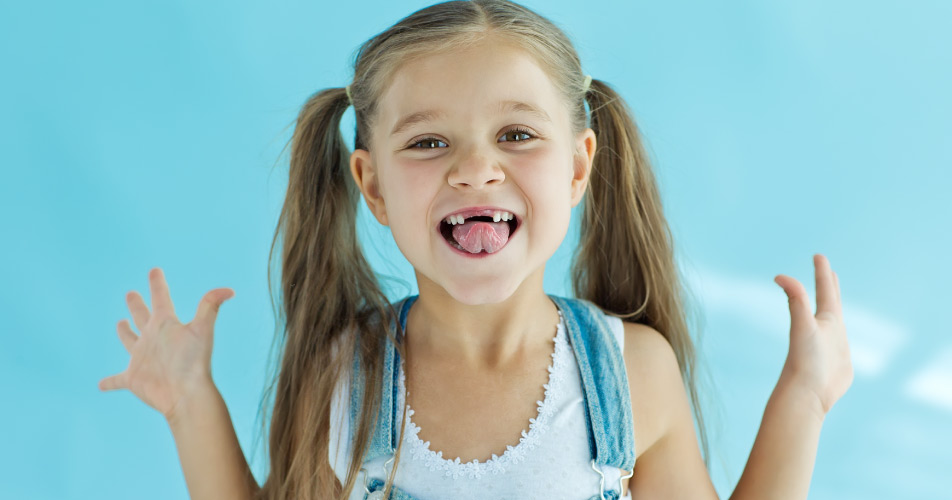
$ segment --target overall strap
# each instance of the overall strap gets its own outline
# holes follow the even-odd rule
[[[385,347],[381,392],[382,396],[374,430],[368,449],[361,462],[367,462],[386,455],[392,455],[396,449],[398,424],[398,410],[396,406],[399,377],[400,356],[391,340],[388,336],[385,340]],[[357,382],[351,385],[350,428],[351,440],[362,412],[364,375],[360,370],[359,354],[355,351],[353,369]],[[407,315],[410,307],[418,295],[406,297],[392,304],[398,312],[401,331],[405,331]],[[391,320],[390,331],[395,335],[397,326]]]
[[[590,301],[549,295],[561,311],[565,325],[581,374],[584,399],[588,410],[586,414],[589,432],[590,444],[593,448],[596,464],[612,466],[628,471],[633,469],[636,457],[634,444],[632,411],[628,380],[622,354],[602,310]]]

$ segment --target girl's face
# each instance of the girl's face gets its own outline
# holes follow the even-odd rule
[[[526,52],[507,44],[488,40],[462,50],[430,55],[401,65],[381,98],[372,134],[372,152],[355,150],[349,165],[370,209],[380,223],[390,227],[397,246],[415,268],[421,292],[436,284],[460,303],[472,305],[502,302],[511,296],[528,277],[533,276],[541,287],[544,265],[566,236],[572,207],[578,204],[586,187],[595,148],[595,134],[590,128],[573,138],[567,108],[545,73]],[[491,253],[472,254],[458,249],[443,236],[454,227],[443,222],[448,216],[470,208],[486,208],[509,212],[515,216],[515,231],[500,240],[505,231],[497,224],[470,224],[470,249],[476,241],[506,245]]]

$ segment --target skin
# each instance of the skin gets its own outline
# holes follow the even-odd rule
[[[565,109],[544,74],[530,59],[511,47],[494,44],[451,54],[436,55],[402,68],[382,100],[381,118],[374,127],[374,152],[355,150],[350,161],[351,171],[377,221],[391,226],[397,244],[416,269],[420,295],[408,317],[408,399],[432,449],[443,450],[445,456],[484,460],[518,440],[541,395],[557,319],[555,307],[542,291],[543,266],[565,236],[571,208],[578,204],[586,187],[595,148],[595,134],[589,129],[572,138]],[[219,288],[205,293],[191,322],[179,321],[162,270],[150,270],[151,311],[138,292],[129,292],[126,297],[138,336],[125,319],[118,322],[116,331],[130,358],[127,369],[99,381],[101,391],[127,389],[167,418],[178,449],[191,499],[250,498],[258,487],[241,450],[226,407],[211,378],[210,361],[215,323],[221,304],[235,295],[233,289]],[[814,254],[817,299],[815,315],[802,283],[782,274],[774,279],[788,296],[791,320],[789,355],[769,401],[749,459],[731,500],[806,499],[821,427],[826,415],[850,386],[853,378],[837,276],[825,256]],[[621,485],[636,498],[695,499],[717,498],[700,456],[688,402],[674,353],[662,335],[648,326],[625,323],[624,357],[631,394],[637,461],[633,476]],[[475,262],[450,253],[434,228],[442,216],[458,208],[480,204],[501,205],[524,219],[520,232],[501,253]],[[400,115],[429,107],[441,107],[448,117],[407,131],[406,136],[390,137],[386,133]],[[552,120],[546,124],[522,113],[498,114],[486,107],[502,98],[529,101],[547,112]],[[403,147],[426,134],[444,141],[437,151],[411,152]],[[512,124],[526,125],[537,138],[525,143],[500,140]],[[437,424],[454,418],[454,430]],[[505,139],[522,140],[527,136],[509,134]]]
[[[538,326],[558,324],[557,308],[543,292],[542,282],[545,264],[566,236],[572,207],[578,204],[586,187],[595,149],[595,134],[590,128],[573,138],[570,133],[567,112],[547,77],[529,56],[514,48],[499,44],[489,49],[481,44],[453,54],[433,55],[400,67],[381,99],[380,113],[372,132],[372,151],[356,149],[349,160],[352,173],[377,221],[390,227],[396,244],[415,269],[420,294],[408,317],[408,330],[414,333],[417,351],[451,355],[470,368],[491,368],[515,361],[521,350],[551,339],[550,329]],[[484,205],[500,206],[518,215],[523,222],[504,249],[479,261],[455,255],[435,228],[446,215],[461,208]],[[398,135],[389,135],[395,122],[408,113],[427,109],[444,109],[447,117],[413,126]],[[544,110],[552,119],[547,122],[525,112],[500,113],[494,108],[505,99],[526,102]],[[508,130],[515,126],[527,127],[534,138]],[[411,148],[409,144],[426,137],[435,138]]]
[[[489,39],[457,52],[430,55],[400,66],[379,101],[379,115],[372,128],[371,149],[352,152],[350,170],[376,220],[390,227],[398,247],[414,267],[420,294],[408,315],[407,397],[424,440],[447,457],[484,461],[517,441],[542,396],[558,311],[542,290],[544,267],[567,233],[571,209],[580,202],[590,175],[596,142],[591,128],[572,136],[567,109],[546,75],[529,55],[510,45]],[[817,314],[813,316],[803,286],[793,278],[779,274],[775,280],[788,295],[791,311],[791,343],[787,362],[769,403],[748,464],[732,498],[806,498],[821,425],[827,412],[852,383],[852,372],[840,305],[838,281],[824,256],[816,254]],[[634,475],[621,484],[639,498],[718,498],[700,455],[687,396],[673,350],[661,334],[650,327],[625,322],[624,355],[631,393],[637,460]],[[479,261],[453,254],[436,228],[439,221],[458,208],[491,204],[509,209],[523,219],[517,233],[503,250]],[[390,131],[402,116],[422,110],[443,110],[444,116],[416,124],[393,136]],[[525,112],[500,113],[495,106],[506,99],[529,103],[547,112],[548,122]],[[533,138],[510,129],[522,125]],[[452,419],[453,430],[438,424]]]

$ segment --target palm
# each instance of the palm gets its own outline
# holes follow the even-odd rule
[[[138,293],[131,292],[126,296],[135,324],[142,334],[138,337],[131,329],[126,320],[120,321],[118,327],[119,336],[130,355],[129,365],[124,372],[103,379],[100,383],[100,389],[107,390],[125,388],[168,418],[175,413],[177,405],[192,389],[201,384],[211,382],[210,363],[213,339],[213,324],[220,303],[234,295],[230,289],[217,289],[210,292],[204,297],[194,320],[188,324],[182,324],[176,316],[164,277],[160,269],[155,269],[149,274],[153,308],[151,314]]]
[[[843,321],[838,279],[824,256],[818,254],[814,257],[817,298],[817,311],[814,315],[803,285],[793,278],[779,274],[775,280],[788,295],[791,318],[790,348],[781,376],[782,383],[790,383],[815,395],[819,401],[822,412],[827,413],[852,383],[853,375],[845,326]]]
[[[129,390],[149,405],[165,415],[171,412],[177,400],[177,396],[184,393],[183,383],[189,380],[198,380],[210,363],[211,343],[211,335],[196,335],[174,318],[170,318],[157,325],[147,325],[131,350],[129,366],[127,367]]]

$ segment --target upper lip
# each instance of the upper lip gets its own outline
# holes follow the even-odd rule
[[[439,220],[442,222],[452,215],[461,215],[464,219],[466,218],[478,216],[493,216],[495,212],[507,212],[512,213],[517,224],[521,218],[513,211],[505,208],[490,206],[476,206],[464,208],[446,214]]]

